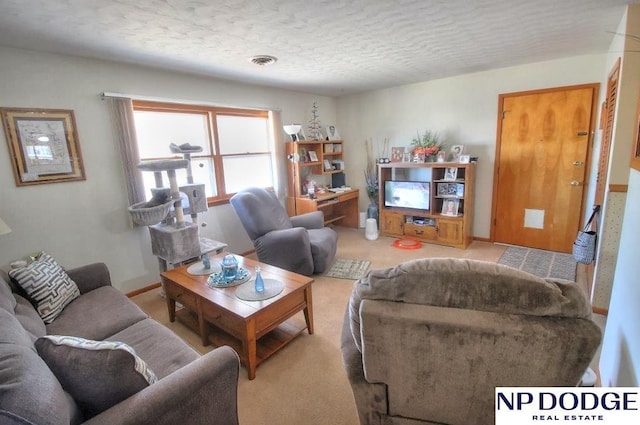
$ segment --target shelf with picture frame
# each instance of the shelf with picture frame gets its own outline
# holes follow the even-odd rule
[[[380,230],[383,235],[395,237],[409,236],[427,242],[465,249],[472,241],[472,233],[475,178],[476,163],[445,162],[415,163],[392,162],[378,165],[380,218]],[[389,180],[413,180],[417,169],[423,179],[430,182],[430,200],[429,210],[420,210],[385,206],[384,195],[385,182]]]

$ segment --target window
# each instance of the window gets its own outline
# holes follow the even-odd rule
[[[273,153],[273,143],[270,133],[271,125],[267,111],[207,107],[134,101],[133,108],[139,155],[142,161],[175,158],[182,158],[181,154],[175,154],[170,151],[169,144],[200,146],[203,152],[191,153],[191,166],[194,183],[205,183],[205,192],[210,205],[227,201],[234,193],[251,186],[272,188],[274,184]],[[149,172],[143,174],[145,193],[150,193],[150,189],[156,186],[154,174]],[[180,169],[176,173],[179,186],[187,182],[187,169]],[[167,187],[166,175],[163,182]]]

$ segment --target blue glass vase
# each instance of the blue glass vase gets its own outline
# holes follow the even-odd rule
[[[372,202],[373,203],[370,203],[367,209],[367,218],[374,218],[376,221],[377,224],[379,221],[379,211],[378,206],[377,204]]]
[[[259,266],[256,266],[255,271],[255,292],[260,293],[264,292],[264,283],[263,279],[261,275],[261,270]]]
[[[225,280],[230,281],[234,280],[236,278],[238,270],[238,262],[234,256],[228,253],[223,259],[220,264],[221,265],[222,275]]]
[[[211,263],[208,254],[203,254],[201,258],[202,258],[203,268],[209,270],[211,267]]]

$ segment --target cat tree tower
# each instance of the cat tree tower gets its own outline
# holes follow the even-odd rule
[[[201,152],[203,148],[191,146],[187,144],[179,146],[171,143],[170,148],[172,153],[179,153],[183,155],[183,159],[156,160],[140,162],[137,167],[142,171],[154,173],[156,187],[151,189],[154,198],[171,197],[168,202],[148,208],[144,208],[145,202],[131,206],[129,210],[136,224],[147,225],[150,233],[152,252],[158,259],[160,271],[166,271],[170,265],[176,265],[199,257],[210,252],[218,253],[227,247],[227,244],[199,236],[199,227],[197,223],[197,214],[208,210],[204,184],[194,184],[191,166],[191,154],[195,152]],[[187,168],[187,183],[178,187],[176,175],[176,170]],[[186,221],[181,192],[185,195],[188,202],[188,211],[192,221]],[[164,171],[168,175],[169,187],[164,186],[163,175]]]

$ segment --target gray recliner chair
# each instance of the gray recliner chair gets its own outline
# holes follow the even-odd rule
[[[337,244],[337,233],[332,229],[324,226],[324,214],[320,211],[289,217],[284,208],[274,193],[262,188],[250,188],[237,193],[230,201],[249,237],[252,241],[256,250],[259,261],[290,271],[309,276],[315,273],[323,273],[332,263],[336,254]]]
[[[601,330],[591,319],[591,306],[582,289],[573,282],[544,279],[498,264],[462,259],[433,259],[412,260],[392,268],[372,270],[355,283],[345,316],[341,344],[343,360],[356,403],[361,425],[386,424],[402,425],[433,424],[464,425],[494,425],[494,396],[496,387],[544,386],[577,386],[601,342]]]

